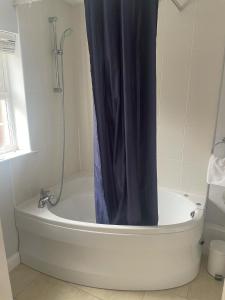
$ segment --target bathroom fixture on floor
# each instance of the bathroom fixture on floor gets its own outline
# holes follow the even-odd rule
[[[225,242],[222,240],[211,240],[209,249],[208,266],[208,270],[209,274],[215,278],[216,280],[221,281],[225,276]]]
[[[61,198],[63,189],[64,181],[64,176],[65,154],[65,104],[64,81],[64,62],[63,58],[64,44],[65,38],[71,35],[73,29],[69,28],[65,29],[60,38],[59,49],[58,46],[56,26],[57,18],[56,16],[48,18],[50,24],[52,24],[53,40],[53,48],[52,52],[54,56],[55,68],[56,87],[53,89],[55,93],[60,93],[62,98],[61,104],[62,114],[62,128],[63,132],[62,151],[62,164],[61,171],[60,186],[58,195],[53,194],[52,195],[50,191],[42,189],[40,193],[40,196],[38,204],[38,208],[42,208],[48,203],[52,206],[57,205]]]
[[[16,221],[20,235],[20,249],[21,261],[35,269],[63,280],[89,286],[109,289],[130,290],[156,290],[172,288],[183,285],[193,280],[198,275],[202,248],[202,233],[205,198],[191,194],[187,197],[180,193],[164,188],[159,188],[159,226],[128,226],[95,224],[95,217],[93,177],[78,177],[65,182],[63,202],[62,200],[56,207],[46,206],[41,210],[37,208],[37,197],[16,207]],[[194,217],[189,215],[195,210]]]

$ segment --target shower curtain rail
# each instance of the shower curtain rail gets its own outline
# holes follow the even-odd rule
[[[13,5],[15,6],[23,4],[32,4],[34,2],[40,2],[44,0],[13,0]],[[180,0],[170,0],[176,7],[179,11],[181,11],[188,5],[189,1],[187,1],[183,4],[180,3]]]
[[[44,0],[13,0],[13,3],[15,6],[23,4],[32,4],[34,2],[40,2]],[[180,12],[181,11],[185,8],[189,1],[185,1],[187,2],[185,4],[181,4],[179,0],[170,0],[177,8]]]

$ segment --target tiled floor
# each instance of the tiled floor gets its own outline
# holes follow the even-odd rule
[[[42,274],[31,269],[22,264],[12,271],[10,275],[14,298],[17,300],[186,300],[220,300],[221,298],[223,283],[216,281],[207,274],[206,267],[206,259],[204,259],[199,274],[195,280],[189,284],[179,288],[164,291],[146,292],[137,292],[105,290],[81,286],[64,282]]]

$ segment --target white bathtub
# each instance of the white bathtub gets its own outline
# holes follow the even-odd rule
[[[62,202],[56,208],[37,208],[38,196],[16,207],[16,220],[20,236],[20,252],[22,262],[40,271],[61,279],[79,284],[107,289],[130,290],[159,290],[180,286],[194,279],[198,275],[201,253],[201,244],[203,221],[204,201],[201,197],[190,195],[184,195],[165,189],[159,189],[159,226],[155,227],[104,225],[96,224],[95,219],[92,180],[90,176],[71,180],[66,183]],[[194,218],[190,216],[194,211]]]

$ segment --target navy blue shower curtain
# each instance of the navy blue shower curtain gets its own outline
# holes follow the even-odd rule
[[[86,23],[90,57],[95,113],[95,132],[94,137],[96,219],[97,223],[128,225],[157,225],[158,221],[156,152],[156,43],[158,0],[85,0]]]

